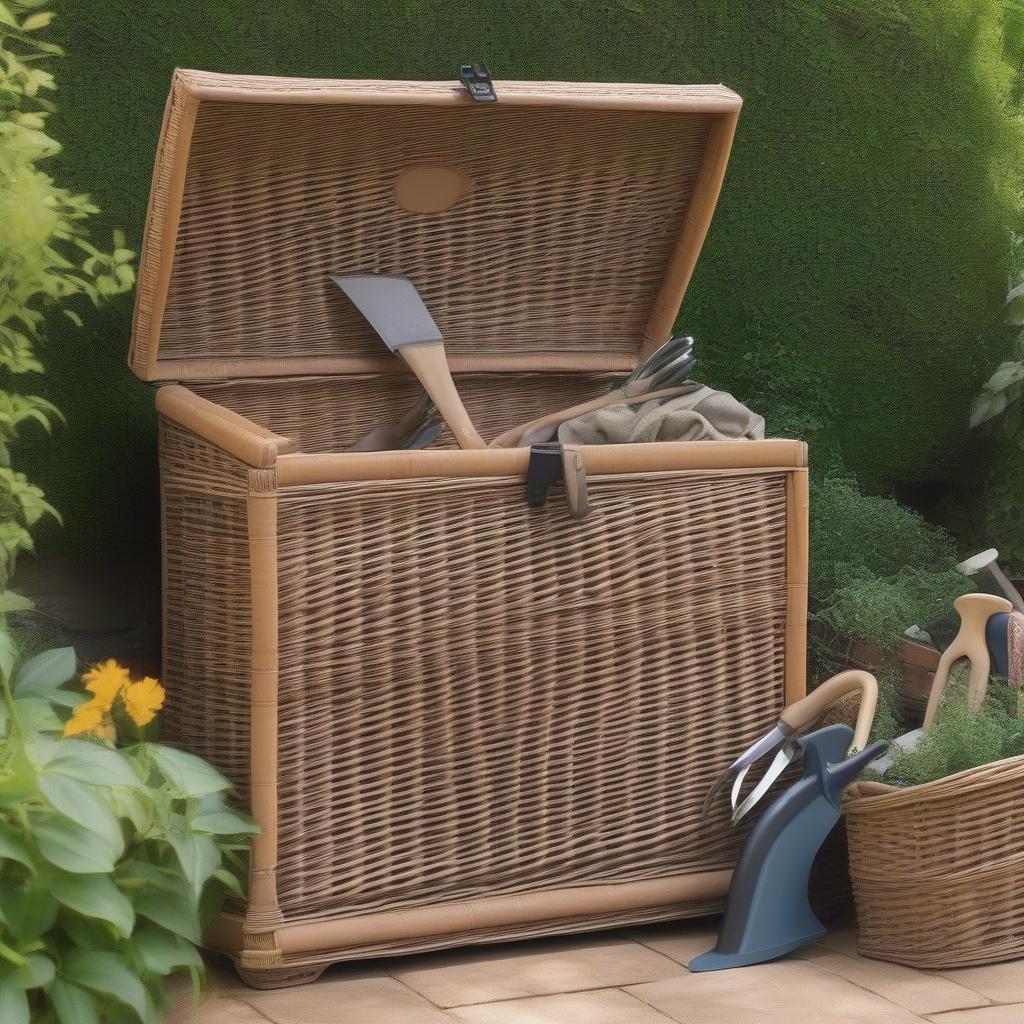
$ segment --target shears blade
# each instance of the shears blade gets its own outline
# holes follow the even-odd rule
[[[790,764],[797,755],[799,749],[793,741],[786,741],[778,751],[766,772],[746,798],[734,811],[731,822],[734,826],[756,805]]]

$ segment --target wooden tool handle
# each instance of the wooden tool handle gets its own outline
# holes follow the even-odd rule
[[[986,694],[991,661],[986,639],[986,624],[993,614],[1012,611],[1013,607],[1010,601],[997,596],[981,593],[972,593],[960,597],[953,603],[961,619],[960,629],[953,642],[943,653],[935,674],[923,725],[925,732],[931,728],[953,665],[961,658],[967,658],[971,666],[969,689],[969,706],[975,710],[981,707]]]
[[[781,715],[781,721],[796,731],[801,731],[820,718],[828,707],[849,693],[860,690],[862,695],[851,750],[860,751],[866,746],[877,708],[878,698],[878,683],[872,674],[862,670],[848,670],[832,677],[805,697],[786,708]]]
[[[504,432],[491,442],[490,448],[512,448],[525,446],[533,440],[528,436],[547,427],[553,431],[564,422],[611,405],[638,405],[648,401],[654,401],[675,397],[685,392],[688,388],[674,387],[630,397],[618,392],[614,392],[560,411],[548,414]]]
[[[443,342],[406,346],[397,351],[418,378],[447,424],[461,449],[484,449],[488,447],[477,431],[463,403],[452,378],[446,357]]]

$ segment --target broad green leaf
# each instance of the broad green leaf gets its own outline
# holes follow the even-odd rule
[[[167,841],[175,850],[186,880],[191,888],[194,902],[198,902],[206,882],[221,865],[221,854],[216,844],[209,836],[186,832],[169,832],[166,837]]]
[[[16,29],[18,25],[17,21],[9,9],[5,4],[0,3],[0,23]]]
[[[49,991],[49,997],[57,1017],[59,1024],[98,1024],[99,1020],[94,999],[88,992],[76,985],[59,978],[54,981]]]
[[[145,892],[135,900],[135,909],[137,914],[195,944],[201,942],[201,933],[197,914],[187,901],[168,899],[166,894]]]
[[[11,933],[17,935],[23,945],[28,945],[52,928],[57,916],[58,904],[52,894],[41,888],[23,885],[8,878],[0,878],[0,915],[7,923]]]
[[[32,854],[23,836],[13,827],[5,823],[0,823],[0,858],[16,861],[26,867],[34,873],[36,869]]]
[[[115,813],[118,817],[128,819],[132,824],[138,833],[144,832],[149,828],[153,818],[151,793],[145,789],[130,789],[123,787],[110,787],[110,800]]]
[[[117,852],[108,842],[96,833],[82,827],[62,816],[35,819],[33,834],[41,854],[51,863],[65,871],[78,874],[108,873],[113,871],[117,858]]]
[[[64,874],[54,874],[51,884],[51,891],[60,903],[82,915],[107,921],[113,925],[126,937],[130,935],[134,926],[134,911],[129,900],[106,875]]]
[[[124,849],[123,836],[120,825],[109,804],[90,786],[83,782],[66,776],[44,772],[40,774],[38,781],[40,790],[49,803],[59,812],[76,823],[102,837],[112,848],[116,857],[120,856]]]
[[[243,835],[259,833],[259,829],[251,820],[244,816],[225,808],[224,810],[201,813],[192,818],[190,824],[196,831],[219,835]]]
[[[30,1024],[29,1004],[25,991],[14,983],[8,978],[1,978],[0,983],[0,1020],[5,1024]]]
[[[115,948],[120,939],[115,930],[99,919],[90,918],[72,913],[61,915],[59,926],[77,947],[88,949],[111,950]]]
[[[1006,298],[1006,315],[1007,319],[1010,324],[1019,325],[1024,324],[1024,281],[1009,291]]]
[[[213,876],[227,891],[240,898],[244,897],[244,892],[242,884],[239,878],[232,872],[222,868],[214,872]]]
[[[0,806],[13,806],[18,804],[36,790],[36,774],[32,765],[21,750],[16,748],[10,762],[0,776]]]
[[[138,952],[141,961],[149,972],[164,976],[182,968],[193,966],[202,968],[203,962],[196,948],[189,942],[177,935],[156,927],[148,925],[139,929],[133,934],[131,942]]]
[[[140,781],[129,762],[118,752],[93,742],[74,739],[67,739],[60,742],[54,754],[45,763],[45,771],[79,779],[97,785],[120,785],[133,787],[140,785]]]
[[[147,750],[155,763],[170,785],[183,796],[198,797],[230,788],[230,783],[217,770],[197,756],[170,746],[149,743]]]
[[[108,995],[134,1010],[141,1021],[147,1018],[147,1002],[145,990],[140,980],[127,965],[122,957],[115,953],[87,950],[73,950],[66,957],[63,964],[62,975],[65,979],[90,990]]]
[[[20,697],[14,701],[15,713],[25,729],[35,732],[59,732],[63,730],[64,724],[56,714],[49,701],[39,697]]]
[[[26,661],[17,673],[14,685],[15,694],[21,696],[47,694],[63,685],[75,675],[76,664],[74,650],[70,646],[46,651]]]
[[[39,988],[49,984],[55,977],[55,969],[53,961],[49,957],[39,954],[30,954],[27,958],[25,965],[11,972],[9,976],[12,983],[17,985],[24,989],[30,989]]]
[[[72,691],[58,689],[53,691],[49,694],[47,699],[53,704],[67,708],[74,708],[86,702],[91,698],[88,695]]]
[[[188,891],[180,874],[176,870],[164,868],[139,860],[122,861],[117,867],[117,880],[123,887],[140,889],[152,887],[177,899],[188,900]]]

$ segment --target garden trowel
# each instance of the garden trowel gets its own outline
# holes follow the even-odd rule
[[[705,813],[718,794],[732,781],[730,796],[733,825],[743,818],[762,798],[800,752],[798,736],[817,722],[828,707],[848,694],[860,691],[861,697],[856,726],[849,754],[865,749],[877,707],[878,685],[873,675],[861,670],[849,670],[834,676],[805,697],[786,708],[775,727],[749,747],[723,772],[710,791],[705,801]],[[774,756],[767,770],[746,798],[740,801],[743,784],[750,769],[756,762],[770,755]]]
[[[420,381],[462,449],[483,449],[488,447],[475,428],[454,384],[445,353],[443,337],[412,281],[405,277],[380,275],[335,276],[331,278],[360,311],[391,351],[402,358]]]

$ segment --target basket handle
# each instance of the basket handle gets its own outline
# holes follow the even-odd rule
[[[943,653],[934,677],[923,725],[925,733],[931,728],[953,665],[962,658],[967,658],[971,666],[969,689],[969,706],[974,710],[980,709],[987,692],[991,660],[986,640],[986,625],[991,615],[1011,611],[1013,607],[1010,601],[1000,597],[983,593],[971,593],[958,598],[954,603],[961,620],[960,630],[953,642]]]

